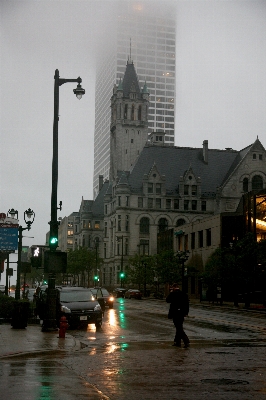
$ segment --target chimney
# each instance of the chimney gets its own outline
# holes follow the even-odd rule
[[[99,191],[100,191],[103,185],[103,175],[99,175]]]
[[[204,140],[203,143],[203,160],[207,165],[208,163],[208,140]]]

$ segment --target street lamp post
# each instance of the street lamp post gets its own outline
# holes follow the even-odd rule
[[[15,293],[15,299],[18,300],[20,299],[20,289],[21,283],[20,279],[21,271],[21,264],[22,244],[22,240],[23,236],[22,234],[24,230],[30,230],[35,217],[35,214],[30,208],[24,212],[24,220],[27,226],[27,227],[23,228],[20,224],[18,230],[18,251],[17,272],[17,279]],[[18,220],[18,211],[12,209],[7,212],[9,213],[13,219],[16,215]],[[32,220],[30,219],[33,218]]]
[[[187,260],[188,260],[189,256],[189,252],[188,250],[186,251],[178,251],[176,255],[181,263],[182,267],[182,291],[184,291],[185,286],[185,282],[184,265]]]
[[[123,266],[124,248],[124,239],[123,241],[124,236],[122,234],[121,237],[117,237],[117,241],[119,242],[121,238],[122,244],[122,250],[121,259],[120,276],[120,283],[122,289],[123,286],[123,281],[124,277]]]
[[[57,209],[61,210],[62,202],[59,203],[59,208],[57,204],[58,168],[58,132],[59,110],[59,87],[65,83],[70,82],[77,82],[78,84],[76,89],[72,89],[79,101],[85,93],[85,91],[81,86],[82,79],[79,77],[76,79],[68,79],[60,78],[58,69],[56,68],[54,78],[54,111],[53,134],[53,147],[52,170],[52,181],[51,204],[51,221],[49,222],[50,228],[50,234],[49,243],[50,251],[55,252],[58,246],[58,227],[59,223],[57,219]],[[55,277],[55,273],[50,272],[48,280],[47,301],[47,313],[43,323],[42,331],[52,331],[57,329],[56,320],[56,300]]]

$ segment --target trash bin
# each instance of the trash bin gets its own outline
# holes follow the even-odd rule
[[[11,321],[11,326],[15,329],[25,329],[27,326],[28,317],[29,313],[29,308],[30,304],[29,301],[22,300],[18,300],[13,303],[13,309]]]

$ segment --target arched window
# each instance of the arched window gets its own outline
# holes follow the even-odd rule
[[[178,219],[176,223],[176,227],[178,227],[185,224],[187,222],[185,220],[181,218],[182,219]]]
[[[255,175],[252,179],[252,190],[259,190],[263,189],[263,180],[261,176],[257,175]]]
[[[136,119],[134,117],[135,109],[134,104],[132,104],[131,113],[131,120],[132,120]]]
[[[150,223],[149,218],[145,217],[142,217],[140,221],[140,233],[149,234],[149,229]]]
[[[244,178],[243,181],[243,190],[244,192],[248,192],[248,178]]]
[[[128,108],[128,104],[125,104],[124,111],[124,119],[127,119]]]
[[[168,222],[166,218],[161,218],[159,221],[158,226],[158,230],[159,232],[163,232],[167,230],[168,228]]]
[[[141,106],[139,106],[138,111],[138,120],[141,120]]]

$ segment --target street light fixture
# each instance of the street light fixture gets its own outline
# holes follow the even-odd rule
[[[185,282],[184,271],[184,265],[187,260],[188,260],[189,256],[189,251],[187,250],[185,251],[178,251],[176,255],[181,263],[182,265],[182,291],[184,291]]]
[[[22,237],[22,232],[25,230],[30,230],[32,225],[34,221],[35,215],[34,211],[29,208],[28,210],[24,211],[24,222],[26,223],[27,227],[23,228],[20,224],[18,230],[18,251],[17,272],[17,278],[15,294],[15,299],[18,300],[20,299],[20,289],[21,283],[20,285],[21,265],[22,241],[23,235]],[[17,217],[18,220],[18,211],[11,208],[8,212],[9,215],[13,218]]]

